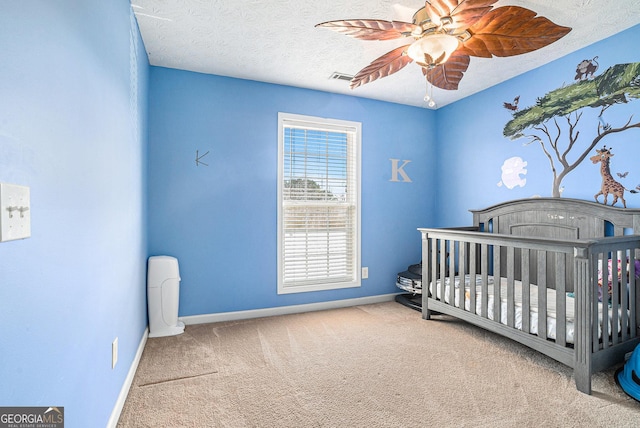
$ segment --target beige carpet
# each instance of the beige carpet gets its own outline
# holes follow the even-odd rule
[[[188,326],[182,335],[148,340],[119,422],[118,427],[503,427],[637,427],[640,423],[640,404],[626,395],[613,381],[613,369],[593,376],[593,395],[589,396],[576,391],[570,369],[520,345],[460,321],[441,316],[429,321],[422,320],[419,313],[393,302],[379,304],[250,320]]]

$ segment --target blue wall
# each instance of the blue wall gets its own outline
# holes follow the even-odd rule
[[[128,0],[3,1],[0,7],[0,50],[2,54],[0,81],[0,181],[31,187],[31,238],[0,244],[0,406],[64,406],[67,426],[106,426],[146,326],[145,274],[146,264],[146,216],[145,199],[148,63]],[[119,337],[119,362],[115,369],[111,369],[111,342]]]
[[[552,197],[552,172],[548,159],[538,143],[525,144],[531,140],[524,138],[512,140],[503,135],[504,126],[512,119],[512,112],[502,106],[504,102],[512,102],[516,96],[520,96],[519,108],[534,106],[537,98],[561,87],[575,83],[576,67],[582,60],[598,57],[599,66],[596,77],[614,65],[640,62],[637,41],[640,37],[640,25],[630,29],[529,72],[438,110],[436,119],[438,131],[437,196],[437,226],[456,226],[471,225],[472,218],[468,210],[482,208],[507,200],[537,196]],[[640,127],[609,135],[598,142],[596,148],[612,147],[611,171],[614,177],[628,189],[633,189],[640,184],[640,144]],[[593,201],[601,186],[600,164],[595,165],[588,159],[595,154],[595,149],[590,151],[586,159],[564,179],[562,196]],[[600,108],[584,108],[575,131],[579,133],[575,145],[566,158],[573,163],[579,154],[597,137]],[[603,115],[603,120],[615,128],[623,127],[631,117],[631,124],[640,122],[640,100],[629,99],[627,104],[613,105]],[[499,186],[503,162],[510,157],[521,157],[526,163],[526,184],[509,189],[505,185]],[[567,147],[568,126],[565,118],[558,117],[558,122],[561,128],[560,147]],[[625,193],[628,207],[640,207],[640,194]],[[555,133],[555,125],[550,121],[546,124]],[[618,173],[629,172],[625,178],[619,178]]]
[[[149,251],[151,255],[166,254],[177,257],[180,264],[181,283],[179,312],[181,316],[218,313],[396,293],[395,274],[420,258],[420,235],[415,229],[431,222],[434,208],[433,187],[436,143],[431,137],[435,129],[434,111],[307,90],[162,68],[151,67],[150,79],[149,142]],[[276,258],[277,230],[277,112],[284,112],[362,122],[362,266],[369,266],[369,277],[357,288],[299,294],[277,295]],[[391,182],[391,159],[412,160],[404,169],[413,182]],[[195,166],[196,150],[200,155],[209,152],[202,160],[210,166]]]
[[[263,308],[395,293],[394,274],[420,258],[418,226],[470,224],[468,210],[510,199],[551,193],[550,167],[539,146],[503,137],[503,129],[512,114],[501,105],[520,94],[522,108],[535,102],[535,98],[572,81],[579,61],[599,55],[601,73],[613,64],[638,62],[639,26],[435,112],[357,98],[149,66],[128,1],[34,1],[4,2],[0,8],[0,45],[3,55],[0,79],[0,181],[31,186],[32,237],[0,244],[0,406],[64,406],[68,426],[106,425],[146,327],[145,271],[147,255],[168,254],[179,257],[182,274],[180,316]],[[276,292],[277,115],[278,111],[363,122],[362,262],[371,275],[360,288],[278,296]],[[629,172],[621,182],[631,189],[640,183],[638,128],[601,140],[613,149],[612,172]],[[587,160],[566,178],[564,196],[590,200],[600,187],[599,168]],[[498,186],[503,161],[516,155],[528,162],[525,187]],[[607,109],[606,121],[621,127],[640,107],[637,100]],[[580,120],[580,137],[590,142],[597,133],[597,112],[589,111]],[[405,169],[413,183],[391,182],[391,158],[412,161]],[[119,337],[119,364],[111,370],[111,341]],[[640,194],[627,194],[628,207],[640,207]],[[195,164],[196,149],[201,154],[207,166]]]

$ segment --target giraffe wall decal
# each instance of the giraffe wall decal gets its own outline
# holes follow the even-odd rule
[[[611,148],[604,146],[601,150],[596,149],[596,154],[589,159],[595,164],[601,162],[600,171],[602,178],[602,184],[600,192],[594,195],[596,202],[599,202],[598,197],[603,194],[604,198],[603,202],[606,206],[609,193],[613,195],[612,207],[617,201],[619,197],[626,209],[626,202],[624,198],[624,191],[627,190],[623,185],[615,180],[611,174],[610,169],[610,159],[614,156],[611,152]],[[639,193],[635,190],[628,190],[632,193]]]

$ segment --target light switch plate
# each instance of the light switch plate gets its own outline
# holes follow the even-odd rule
[[[26,186],[17,185],[5,183],[0,183],[0,242],[27,238],[31,236],[30,223],[30,188]]]

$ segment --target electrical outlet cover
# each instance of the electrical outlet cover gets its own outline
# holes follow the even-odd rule
[[[30,187],[4,183],[0,183],[0,242],[27,238],[31,236],[30,223]]]

